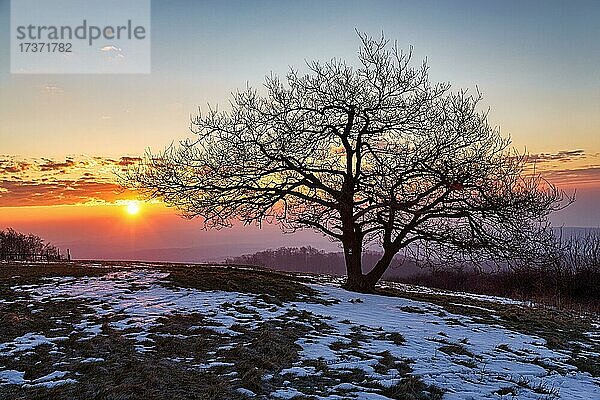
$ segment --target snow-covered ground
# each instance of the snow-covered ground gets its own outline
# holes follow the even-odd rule
[[[385,399],[378,388],[392,386],[400,380],[400,372],[393,368],[383,371],[375,367],[386,353],[411,365],[412,375],[419,376],[427,385],[434,385],[445,391],[443,399],[490,399],[515,397],[522,399],[600,399],[600,381],[568,363],[568,355],[548,348],[544,339],[512,331],[497,325],[484,325],[465,315],[455,315],[434,304],[402,298],[351,293],[331,284],[322,283],[310,285],[319,292],[323,302],[297,301],[274,307],[257,295],[223,291],[204,291],[164,284],[167,273],[145,269],[132,269],[95,277],[67,277],[47,278],[41,284],[12,287],[14,291],[23,294],[35,312],[36,307],[45,303],[71,299],[83,300],[93,311],[85,314],[82,319],[72,324],[72,335],[76,334],[83,340],[99,335],[102,329],[98,317],[119,315],[120,319],[111,321],[111,327],[122,332],[125,337],[135,340],[136,352],[150,352],[154,349],[151,330],[161,323],[159,318],[174,314],[199,313],[204,316],[205,327],[226,337],[234,338],[239,334],[234,325],[252,328],[265,321],[276,320],[291,311],[306,312],[330,326],[326,331],[311,330],[295,342],[301,346],[300,359],[279,373],[288,378],[271,391],[270,398],[290,398],[304,393],[294,378],[305,378],[318,375],[313,363],[318,360],[339,373],[361,370],[370,378],[365,381],[344,383],[324,389],[318,398],[337,399],[348,398]],[[0,356],[18,357],[43,344],[58,352],[69,335],[53,336],[48,332],[29,332],[8,342],[0,343]],[[51,373],[33,380],[26,380],[23,371],[7,369],[0,363],[0,385],[26,385],[52,387],[58,385],[77,384],[77,377],[58,367]],[[215,358],[197,368],[210,369],[228,365],[229,360]],[[228,304],[243,305],[245,312],[235,312]],[[103,364],[104,358],[90,358],[82,361]],[[240,388],[239,393],[252,397],[252,390]],[[263,376],[264,381],[272,380],[273,376]],[[597,332],[590,332],[593,337],[600,337]]]

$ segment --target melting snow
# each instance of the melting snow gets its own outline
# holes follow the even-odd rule
[[[137,351],[152,350],[150,329],[158,325],[159,318],[175,313],[203,313],[211,330],[231,336],[239,334],[230,329],[235,323],[253,327],[261,321],[277,318],[289,310],[307,311],[320,318],[333,328],[334,332],[311,332],[296,342],[302,347],[300,362],[280,373],[300,377],[317,375],[314,368],[305,365],[307,360],[322,359],[331,368],[341,371],[361,369],[383,386],[391,386],[400,378],[394,373],[379,374],[374,369],[384,350],[399,359],[415,361],[411,364],[414,374],[446,391],[443,399],[477,399],[498,398],[497,390],[525,381],[532,388],[547,388],[555,399],[586,399],[600,398],[600,387],[589,374],[580,372],[567,363],[568,355],[546,348],[544,339],[519,333],[497,326],[479,324],[466,316],[450,314],[434,304],[406,299],[373,295],[358,295],[327,284],[311,285],[326,299],[335,300],[325,304],[294,302],[275,309],[253,295],[222,291],[206,291],[162,286],[161,281],[168,274],[142,269],[132,269],[97,277],[72,278],[68,277],[46,279],[41,285],[23,285],[13,289],[29,295],[32,301],[42,303],[67,299],[83,299],[95,312],[73,326],[73,332],[85,332],[87,338],[100,334],[101,326],[95,321],[102,316],[119,316],[110,325],[138,342]],[[31,332],[7,343],[0,343],[0,355],[12,355],[30,350],[42,344],[50,344],[55,351],[67,337],[47,337],[39,333]],[[63,379],[68,372],[56,371],[35,380],[25,381],[23,372],[0,368],[0,384],[47,386],[75,383],[74,379]],[[363,336],[358,342],[358,350],[370,358],[353,357],[330,346],[335,342],[347,343],[358,328]],[[356,382],[352,384],[337,385],[337,389],[358,390],[357,399],[386,399]],[[288,398],[303,394],[288,381],[270,395],[277,398]],[[240,302],[254,317],[222,307],[226,303]],[[466,350],[463,354],[447,354],[439,349],[445,345],[454,345]],[[536,399],[541,396],[532,390],[520,390],[519,399]],[[400,333],[406,341],[401,344],[396,344],[382,333]],[[230,365],[217,359],[197,367],[206,368]],[[540,360],[546,365],[558,367],[567,373],[561,374],[541,367]],[[505,299],[467,295],[472,298],[513,303]],[[81,362],[103,362],[103,358],[88,358]],[[248,389],[240,389],[240,393],[254,395]],[[328,399],[343,398],[332,394]]]
[[[14,370],[0,370],[0,383],[7,384],[20,384],[24,383],[24,372],[22,372]]]

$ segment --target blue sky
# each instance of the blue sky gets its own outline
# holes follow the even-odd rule
[[[134,154],[147,146],[163,146],[173,139],[185,136],[189,116],[200,104],[226,102],[229,92],[246,84],[260,85],[263,77],[271,71],[282,74],[291,66],[302,66],[305,60],[339,57],[354,61],[358,43],[354,28],[376,36],[382,31],[402,47],[414,46],[415,59],[428,58],[433,81],[450,81],[456,89],[478,87],[485,94],[485,104],[492,107],[491,119],[512,135],[516,145],[536,151],[550,151],[583,148],[600,151],[600,141],[592,133],[600,122],[594,114],[600,104],[600,2],[584,1],[316,1],[290,2],[264,1],[152,1],[152,74],[146,75],[100,76],[82,75],[51,75],[17,76],[9,74],[8,40],[9,0],[0,0],[0,104],[6,117],[0,123],[0,134],[8,153],[54,154],[87,153],[90,140],[97,152]],[[59,87],[60,98],[43,98],[40,87]],[[59,135],[73,145],[57,147],[45,137]],[[24,145],[8,138],[16,133],[40,145]],[[67,109],[73,112],[58,122],[55,117],[58,111]],[[82,139],[82,125],[89,131],[86,141]],[[33,111],[38,118],[28,118]]]

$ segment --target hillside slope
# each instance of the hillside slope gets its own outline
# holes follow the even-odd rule
[[[82,399],[86,398],[203,399],[291,398],[300,399],[490,399],[516,396],[520,399],[600,399],[600,381],[596,367],[600,349],[600,324],[591,316],[548,315],[549,310],[537,310],[508,300],[434,292],[414,287],[381,288],[383,295],[363,295],[340,290],[333,277],[295,277],[243,268],[186,266],[144,263],[84,263],[73,266],[30,266],[0,265],[0,398],[24,398]],[[534,316],[541,326],[526,320]]]

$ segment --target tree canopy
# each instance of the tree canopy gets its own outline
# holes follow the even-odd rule
[[[177,208],[187,217],[201,217],[208,228],[230,227],[235,220],[251,223],[271,222],[280,224],[286,232],[310,227],[341,243],[344,250],[348,275],[347,288],[366,292],[372,290],[399,250],[419,247],[439,258],[450,255],[465,259],[518,259],[530,253],[531,244],[544,240],[549,213],[565,205],[565,194],[539,176],[525,173],[526,158],[511,148],[509,139],[488,122],[488,112],[480,110],[481,95],[463,90],[452,91],[448,83],[430,83],[426,61],[414,67],[411,50],[403,51],[383,37],[377,40],[359,33],[361,41],[356,66],[336,58],[326,62],[307,62],[307,73],[292,69],[283,79],[273,74],[268,76],[261,91],[250,87],[232,94],[231,109],[210,108],[193,119],[191,126],[195,138],[170,147],[160,154],[147,154],[143,163],[128,172],[127,180],[130,185]],[[382,249],[382,258],[370,272],[363,271],[360,257],[366,247],[375,245]]]
[[[31,234],[25,234],[18,232],[11,228],[8,228],[4,230],[0,230],[0,260],[34,260],[37,258],[44,257],[48,260],[60,260],[60,252],[58,248],[48,243],[38,236]]]

